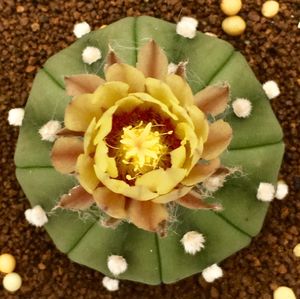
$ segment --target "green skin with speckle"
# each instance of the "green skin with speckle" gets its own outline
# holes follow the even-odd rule
[[[42,141],[38,133],[39,128],[51,119],[63,121],[65,107],[71,99],[65,93],[64,76],[86,73],[95,73],[103,77],[104,60],[110,44],[119,57],[128,64],[135,65],[137,57],[137,50],[151,37],[165,50],[170,62],[176,63],[188,60],[187,71],[187,79],[195,94],[209,84],[227,81],[231,87],[231,100],[237,97],[250,99],[253,107],[250,117],[246,119],[239,119],[230,110],[226,117],[233,129],[233,139],[229,148],[222,156],[223,165],[242,168],[244,174],[240,177],[228,179],[223,188],[216,192],[210,202],[220,202],[225,207],[222,212],[188,210],[180,207],[176,213],[177,221],[171,224],[167,237],[161,238],[155,234],[137,228],[133,225],[124,223],[114,230],[101,227],[97,221],[91,219],[83,221],[77,213],[59,209],[49,216],[49,222],[44,226],[58,248],[67,255],[71,260],[112,276],[107,267],[107,257],[112,254],[124,256],[128,264],[128,270],[118,278],[142,282],[151,285],[174,282],[201,271],[212,264],[217,263],[249,244],[252,237],[258,234],[262,226],[269,204],[256,200],[256,192],[260,182],[276,183],[284,150],[282,131],[272,111],[269,101],[243,56],[228,43],[217,38],[198,32],[194,39],[187,39],[176,34],[176,25],[150,17],[143,16],[136,18],[125,18],[102,29],[89,33],[67,48],[50,58],[36,76],[25,110],[25,116],[18,140],[15,159],[17,177],[32,206],[41,205],[47,212],[53,208],[61,195],[77,184],[76,179],[69,175],[63,175],[54,170],[50,160],[50,153],[53,143]],[[206,238],[205,249],[195,255],[190,255],[185,252],[180,240],[185,233],[192,230],[200,231]],[[103,58],[90,66],[82,62],[81,53],[86,46],[95,46],[101,50]]]

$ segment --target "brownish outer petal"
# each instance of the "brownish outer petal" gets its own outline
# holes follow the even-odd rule
[[[64,194],[60,199],[57,205],[57,207],[59,207],[72,210],[85,210],[89,208],[94,202],[93,196],[85,191],[82,186],[79,185],[74,187],[70,190],[68,194]]]
[[[223,121],[224,120],[218,120],[210,125],[208,138],[204,145],[203,153],[202,154],[202,158],[207,160],[211,160],[217,157],[227,148],[231,141],[232,137],[232,129],[228,123]]]
[[[101,85],[105,83],[105,80],[96,75],[92,74],[79,74],[81,75],[77,75],[66,77],[64,79],[65,83],[66,91],[69,96],[76,96],[85,93],[92,93]]]
[[[105,212],[105,213],[114,218],[121,219],[126,219],[127,217],[126,206],[126,199],[123,195],[115,193],[111,191],[105,187],[99,187],[93,192],[93,196],[95,201],[99,208]]]
[[[209,160],[207,164],[201,164],[199,163],[194,166],[191,170],[189,174],[181,183],[187,186],[191,186],[194,185],[203,181],[208,177],[210,176],[219,168],[220,164],[220,160],[221,159],[217,158],[215,159],[210,161]]]
[[[148,231],[159,232],[163,223],[167,221],[169,216],[168,212],[165,206],[161,204],[157,204],[150,201],[143,201],[131,200],[129,204],[128,211],[129,220],[135,225],[140,228]]]
[[[107,69],[107,68],[116,63],[122,63],[121,59],[119,58],[109,44],[109,51],[107,56],[106,61],[104,68],[105,72]]]
[[[205,209],[220,210],[221,208],[222,207],[218,204],[213,204],[205,203],[198,193],[194,191],[191,191],[190,193],[181,198],[177,200],[177,203],[182,206],[189,209]]]
[[[57,136],[68,137],[82,137],[84,136],[84,132],[73,131],[68,129],[64,127],[65,128],[60,129],[56,134]]]
[[[55,169],[59,172],[66,174],[71,173],[75,171],[76,163],[78,156],[83,153],[83,142],[81,139],[74,137],[61,137],[56,140],[52,149],[51,156],[52,163]]]
[[[206,114],[210,114],[214,116],[215,116],[221,113],[226,109],[229,99],[229,87],[226,83],[222,85],[216,85],[208,86],[204,89],[197,93],[194,97],[194,104],[199,108]]]
[[[158,45],[154,40],[150,40],[139,50],[137,64],[137,68],[142,71],[146,78],[149,77],[155,78],[161,80],[165,80],[168,70],[168,61],[167,57],[162,49]]]

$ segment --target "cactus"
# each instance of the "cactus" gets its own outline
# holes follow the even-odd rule
[[[109,276],[114,274],[108,263],[112,256],[123,261],[124,270],[114,273],[120,278],[151,284],[170,283],[199,272],[205,268],[224,259],[249,244],[253,236],[257,235],[262,225],[269,204],[257,200],[256,194],[260,181],[275,184],[283,153],[282,132],[263,90],[242,55],[234,50],[230,44],[199,32],[192,40],[176,34],[176,25],[149,17],[126,18],[104,28],[85,35],[71,46],[50,58],[36,76],[25,110],[25,117],[21,128],[15,156],[17,177],[32,206],[41,205],[48,213],[49,220],[45,227],[58,249],[67,254],[71,260],[95,269]],[[184,162],[183,169],[192,169],[198,158],[208,160],[202,167],[208,167],[215,161],[206,177],[194,180],[187,177],[184,171],[175,172],[173,185],[166,184],[168,176],[159,176],[164,182],[146,181],[156,193],[143,193],[144,197],[149,195],[148,205],[156,198],[168,192],[177,191],[170,203],[162,201],[151,205],[160,206],[153,214],[157,216],[148,221],[136,211],[128,216],[124,207],[115,209],[106,203],[117,194],[112,192],[107,197],[102,195],[102,190],[97,177],[108,171],[101,162],[108,158],[104,155],[100,161],[100,174],[95,175],[83,165],[99,163],[91,161],[82,154],[82,146],[74,136],[85,132],[85,154],[95,153],[94,146],[86,140],[94,137],[96,123],[101,118],[91,104],[92,117],[87,117],[89,108],[85,103],[95,103],[94,87],[107,86],[100,77],[110,81],[119,81],[120,67],[127,69],[132,78],[129,85],[130,93],[139,92],[137,85],[148,52],[153,46],[159,58],[160,67],[155,75],[148,75],[160,79],[162,69],[166,72],[167,60],[178,65],[172,80],[185,87],[185,75],[190,88],[173,90],[176,96],[183,90],[199,99],[198,107],[207,113],[207,119],[197,107],[197,117],[187,119],[203,130],[198,134],[197,144],[203,143],[204,151],[193,159]],[[132,180],[137,181],[145,169],[145,160],[154,170],[158,165],[157,154],[165,153],[166,147],[159,142],[168,131],[153,130],[152,124],[139,123],[123,128],[122,162],[135,162],[130,171],[125,173],[123,179],[128,185],[124,194],[128,199]],[[239,118],[229,109],[221,115],[226,105],[229,84],[232,98],[247,98],[252,104],[252,114],[244,119]],[[212,155],[205,151],[207,137],[203,129],[217,123],[222,123],[222,128],[216,132],[227,132],[225,140]],[[44,124],[53,119],[63,121],[66,127],[59,132],[60,136],[54,144],[42,140],[38,132]],[[139,153],[126,156],[125,152],[136,153],[130,146],[134,137],[146,134],[151,148],[147,148],[149,156]],[[85,64],[81,58],[81,53],[88,45],[101,49],[102,59],[90,65]],[[76,168],[56,157],[71,144],[77,160]],[[188,238],[188,232],[197,237],[199,250],[189,249],[180,242]],[[197,197],[199,206],[206,209],[190,210],[192,203],[179,201],[193,191],[192,198]],[[219,190],[204,180],[217,173],[227,181],[221,181]],[[220,89],[214,111],[202,102]],[[134,192],[126,206],[140,204],[138,195]],[[78,81],[88,80],[90,86],[84,86],[84,92],[78,88]],[[235,177],[231,175],[231,169],[240,168],[243,175]],[[149,90],[155,88],[158,79],[147,80]],[[202,196],[208,196],[202,201],[195,194],[195,185]],[[113,87],[118,91],[122,90],[124,84],[119,82]],[[100,212],[90,207],[95,201],[99,204]],[[81,109],[77,109],[76,101],[86,101]],[[88,216],[77,211],[88,207]],[[233,131],[233,138],[227,150],[231,135],[230,125]],[[224,206],[222,211],[213,210],[220,205]],[[182,108],[172,108],[175,115]],[[222,169],[217,158],[221,153]],[[139,71],[132,71],[137,62]],[[106,129],[107,118],[101,125]],[[68,174],[75,171],[79,174],[75,176]],[[107,227],[100,225],[99,218]],[[86,123],[77,122],[84,118]],[[104,185],[109,184],[101,177]],[[78,76],[86,73],[94,75]],[[79,203],[70,199],[80,199]],[[159,192],[162,187],[167,191]],[[75,96],[72,101],[70,95]]]

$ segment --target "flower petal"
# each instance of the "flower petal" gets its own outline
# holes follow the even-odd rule
[[[169,86],[165,83],[160,80],[159,80],[152,78],[147,78],[145,83],[146,87],[146,91],[154,98],[162,102],[168,106],[169,107],[175,104],[179,104],[179,102],[172,92]]]
[[[64,79],[66,90],[67,95],[72,96],[77,96],[81,94],[88,93],[92,93],[101,85],[105,83],[105,80],[96,75],[92,74],[79,74],[81,75],[68,76],[64,78]]]
[[[166,194],[158,196],[158,197],[152,200],[152,202],[158,203],[165,204],[172,201],[176,200],[182,197],[191,191],[192,187],[183,186],[179,186],[181,187],[177,188]]]
[[[104,68],[105,72],[107,69],[107,68],[116,63],[121,63],[121,59],[119,58],[109,44],[109,51],[106,58],[106,62]]]
[[[217,158],[208,162],[207,164],[201,164],[199,163],[194,166],[191,170],[189,174],[181,183],[187,186],[191,186],[194,185],[203,181],[208,177],[210,176],[219,168],[220,164],[220,159]]]
[[[157,169],[144,174],[136,179],[136,186],[142,186],[147,187],[150,191],[155,192],[159,194],[165,194],[169,192],[177,186],[182,180],[186,174],[186,170],[179,168],[169,168],[165,170],[163,169]]]
[[[169,215],[167,210],[165,206],[161,204],[157,204],[150,201],[141,201],[131,200],[129,205],[128,212],[129,220],[138,227],[145,230],[150,231],[156,232],[160,230],[160,226],[167,221]]]
[[[227,148],[231,141],[232,137],[232,129],[228,123],[223,121],[224,120],[218,120],[210,125],[209,129],[209,133],[207,141],[204,143],[204,147],[202,155],[203,160],[204,159],[209,160],[213,159],[217,157]]]
[[[120,194],[115,193],[111,191],[105,187],[99,187],[93,192],[93,196],[95,201],[101,210],[102,210],[107,214],[112,217],[119,219],[123,219],[127,217],[126,206],[126,200],[124,196]]]
[[[99,184],[99,180],[96,175],[94,169],[94,159],[93,159],[89,156],[85,154],[81,154],[77,159],[76,170],[78,173],[78,178],[79,182],[85,190],[89,193],[93,193],[93,192],[98,185]]]
[[[66,137],[83,137],[84,135],[84,133],[82,132],[78,132],[70,130],[64,127],[65,128],[60,129],[56,134],[57,136]]]
[[[161,80],[165,80],[168,70],[168,60],[166,55],[162,49],[158,45],[154,40],[151,40],[145,44],[138,52],[137,67],[145,76],[146,78],[149,77],[155,78]]]
[[[61,137],[56,140],[52,149],[51,156],[52,163],[55,169],[60,172],[64,174],[71,173],[75,171],[76,163],[78,156],[83,153],[83,143],[81,139],[74,137]]]
[[[185,80],[186,78],[186,66],[188,63],[188,61],[182,61],[177,65],[176,72],[175,70],[174,74],[179,76]]]
[[[218,85],[208,86],[204,89],[197,93],[194,97],[194,104],[200,108],[205,114],[210,114],[214,116],[215,116],[221,113],[226,109],[228,101],[229,101],[229,87],[226,83],[222,85]]]
[[[89,208],[94,202],[94,200],[91,194],[87,193],[83,187],[79,185],[74,187],[70,190],[68,194],[64,194],[60,199],[56,207],[59,207],[72,210],[85,210]]]
[[[218,204],[213,204],[205,203],[201,198],[199,194],[196,194],[198,193],[194,191],[190,191],[190,193],[177,200],[177,203],[182,206],[189,209],[210,209],[219,211],[223,208]]]
[[[85,154],[95,153],[96,147],[93,142],[95,137],[96,137],[98,130],[97,132],[96,125],[96,118],[92,118],[94,119],[92,120],[84,135],[84,150]]]
[[[109,81],[120,81],[128,84],[129,86],[129,91],[130,93],[135,92],[143,92],[145,88],[144,86],[145,82],[145,78],[142,72],[130,65],[121,63],[116,63],[107,68],[107,69],[105,73],[106,80]]]
[[[181,77],[175,74],[171,74],[167,76],[166,81],[166,82],[171,89],[174,94],[181,104],[183,107],[191,105],[194,103],[194,97],[191,89],[187,82]]]
[[[183,165],[186,159],[186,151],[185,147],[182,145],[170,152],[171,159],[171,163],[172,167],[177,168],[181,168]]]
[[[90,123],[95,116],[97,120],[101,116],[102,112],[101,106],[95,101],[95,94],[83,94],[73,98],[66,108],[65,113],[65,117],[64,121],[67,129],[74,131],[84,132],[88,127]]]

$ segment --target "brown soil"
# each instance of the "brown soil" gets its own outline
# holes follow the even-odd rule
[[[296,259],[292,253],[293,247],[300,242],[300,173],[299,162],[300,158],[299,139],[300,115],[299,68],[300,38],[297,26],[300,19],[299,0],[280,1],[281,8],[279,14],[271,20],[262,17],[260,11],[263,0],[246,0],[240,15],[247,21],[247,31],[242,37],[231,38],[221,32],[221,22],[224,16],[220,10],[217,0],[195,0],[181,1],[175,0],[157,1],[149,0],[139,1],[135,0],[93,1],[0,0],[0,111],[1,115],[0,132],[1,153],[0,242],[0,252],[11,252],[17,259],[17,271],[23,276],[23,286],[14,296],[0,288],[0,298],[30,299],[57,298],[117,298],[178,298],[182,299],[195,298],[271,299],[273,290],[280,285],[286,285],[292,288],[300,299],[300,259]],[[122,282],[119,292],[109,293],[101,285],[102,274],[73,263],[56,249],[44,229],[35,229],[24,220],[24,212],[29,205],[15,178],[13,155],[19,128],[9,126],[6,119],[8,110],[14,107],[24,106],[37,70],[49,57],[75,40],[72,31],[74,23],[85,20],[95,29],[104,24],[108,24],[123,17],[143,14],[150,15],[175,22],[183,15],[194,16],[199,20],[199,30],[212,32],[229,41],[246,56],[261,82],[271,79],[277,81],[281,90],[281,95],[272,101],[272,105],[284,129],[286,146],[286,151],[280,177],[286,180],[290,188],[289,196],[283,201],[275,201],[270,208],[263,230],[259,236],[255,238],[250,246],[236,254],[222,263],[225,274],[223,278],[212,284],[207,284],[197,275],[171,285],[164,285],[153,287],[130,282]]]

